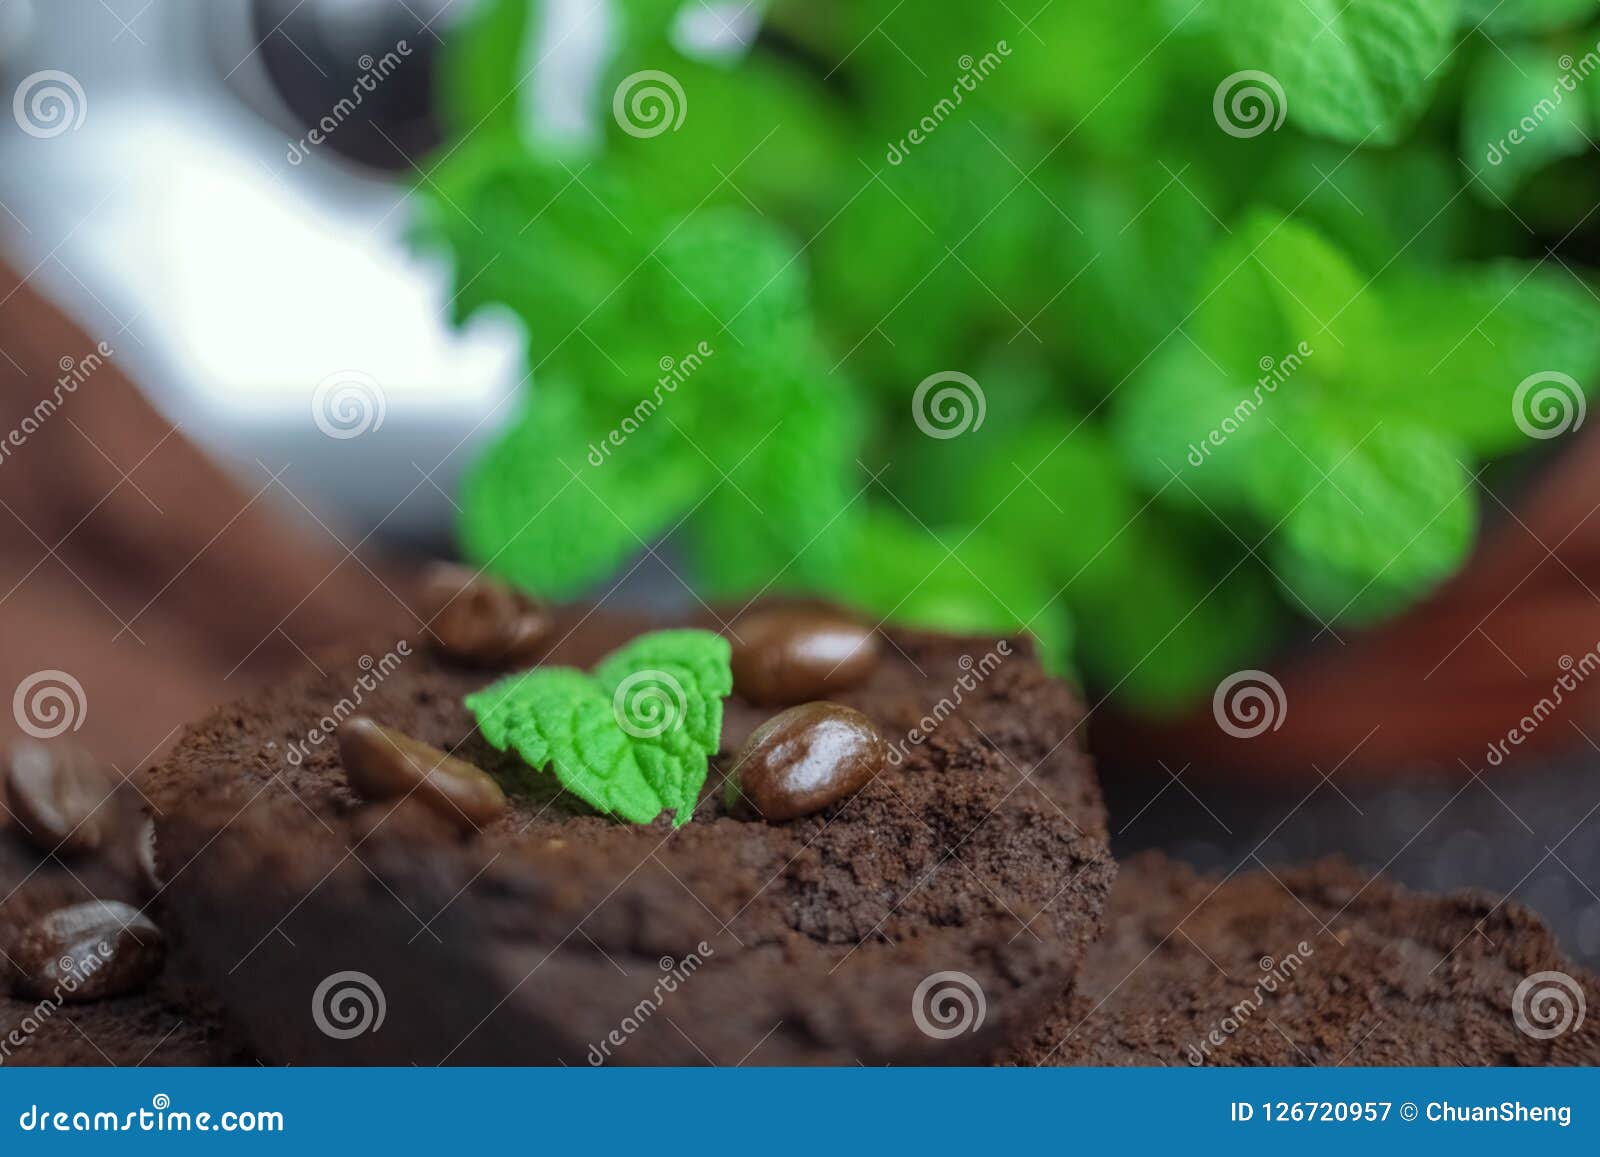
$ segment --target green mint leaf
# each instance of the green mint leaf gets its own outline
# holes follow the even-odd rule
[[[966,634],[1032,634],[1045,665],[1058,672],[1067,670],[1073,628],[1071,615],[1056,589],[1029,558],[1015,555],[991,535],[967,526],[940,530],[922,527],[897,507],[868,508],[855,527],[842,568],[825,580],[824,591],[839,601],[897,625]]]
[[[717,484],[691,517],[696,575],[712,597],[749,596],[761,592],[813,590],[842,564],[842,553],[861,510],[858,497],[866,482],[858,463],[865,420],[859,397],[850,383],[830,373],[824,358],[806,343],[790,341],[735,348],[719,353],[707,369],[728,379],[715,392],[691,433],[700,450],[721,466]]]
[[[536,41],[543,5],[524,0],[488,0],[473,7],[451,32],[450,51],[442,55],[438,73],[438,105],[445,120],[454,133],[514,133],[519,119],[520,93],[531,91],[532,85],[519,86],[518,82],[537,55],[522,63],[531,41]]]
[[[1218,542],[1210,541],[1206,551],[1195,549],[1200,536],[1191,530],[1187,539],[1163,512],[1150,507],[1123,536],[1131,563],[1121,569],[1118,590],[1093,590],[1075,606],[1079,626],[1076,644],[1084,669],[1117,700],[1159,713],[1182,708],[1210,691],[1222,677],[1268,654],[1281,631],[1282,609],[1263,573],[1247,559],[1216,560]]]
[[[1352,362],[1346,396],[1461,441],[1478,454],[1491,455],[1526,447],[1529,443],[1516,402],[1518,386],[1532,375],[1553,371],[1571,376],[1587,391],[1600,381],[1600,304],[1576,278],[1558,266],[1532,268],[1518,262],[1446,271],[1412,271],[1380,279],[1371,291],[1381,303],[1384,322]]]
[[[421,187],[414,233],[423,248],[442,249],[452,257],[455,287],[450,306],[458,323],[485,306],[509,306],[526,328],[535,365],[570,372],[588,384],[591,370],[612,377],[616,348],[636,343],[637,319],[626,315],[622,289],[661,227],[653,209],[605,166],[584,158],[532,151],[506,135],[478,133],[446,157]],[[607,358],[590,341],[609,348]]]
[[[1457,194],[1462,184],[1461,163],[1453,153],[1424,140],[1400,150],[1352,150],[1326,141],[1308,138],[1295,141],[1266,175],[1259,196],[1315,228],[1365,270],[1374,271],[1400,265],[1448,262],[1464,251],[1481,222],[1474,202]]]
[[[1368,280],[1338,248],[1308,225],[1262,209],[1249,214],[1212,253],[1205,282],[1189,330],[1198,346],[1224,371],[1248,383],[1297,350],[1320,380],[1334,380],[1350,355],[1376,326],[1376,303],[1364,291]]]
[[[1451,576],[1471,549],[1477,522],[1477,498],[1465,448],[1460,443],[1399,420],[1377,420],[1365,428],[1335,424],[1325,419],[1285,422],[1278,445],[1264,456],[1263,468],[1272,483],[1259,488],[1256,495],[1260,516],[1279,527],[1270,546],[1270,563],[1279,582],[1306,611],[1322,619],[1361,622],[1389,615]]]
[[[745,209],[721,208],[694,214],[664,237],[640,275],[638,297],[651,325],[683,335],[683,341],[705,339],[718,346],[767,342],[798,324],[810,322],[806,270],[795,245],[784,232]]]
[[[708,760],[720,743],[722,701],[732,690],[729,643],[720,636],[704,631],[671,630],[643,635],[604,658],[590,674],[567,668],[540,668],[506,678],[464,698],[486,740],[499,751],[515,751],[532,770],[553,773],[565,788],[600,811],[633,823],[650,823],[666,809],[674,810],[676,827],[690,819],[707,774]]]
[[[464,554],[473,562],[532,592],[556,598],[572,597],[615,572],[626,559],[644,550],[709,487],[710,466],[684,442],[658,411],[627,433],[633,412],[597,405],[586,411],[569,386],[547,380],[512,425],[486,448],[464,478],[457,532]],[[621,438],[621,446],[611,444],[612,433]]]
[[[1390,144],[1400,139],[1429,97],[1453,45],[1460,3],[1456,0],[1216,0],[1217,26],[1236,68],[1262,70],[1275,78],[1286,94],[1288,120],[1309,132],[1350,144]]]
[[[1061,343],[1065,353],[1099,372],[1083,376],[1082,395],[1101,394],[1126,378],[1181,325],[1199,298],[1196,291],[1215,238],[1223,231],[1207,206],[1221,201],[1204,172],[1187,171],[1181,189],[1162,168],[1142,164],[1074,173],[1054,183],[1055,172],[1039,175],[1053,200],[1077,227],[1063,223],[1046,233],[1043,264],[1061,284],[1029,326],[1045,340]]]
[[[1507,32],[1542,31],[1561,27],[1587,19],[1600,10],[1600,3],[1595,0],[1463,0],[1463,26],[1470,28],[1480,27],[1490,33]]]
[[[1483,186],[1475,190],[1491,206],[1513,197],[1524,181],[1543,167],[1564,157],[1588,152],[1592,117],[1585,94],[1577,90],[1583,82],[1571,68],[1564,69],[1549,47],[1514,46],[1480,56],[1467,83],[1461,126],[1461,153]],[[1563,77],[1572,87],[1563,86]]]
[[[1117,586],[1127,557],[1120,540],[1144,501],[1133,489],[1121,461],[1096,426],[1064,418],[1040,423],[1017,433],[995,448],[965,482],[959,512],[962,523],[980,526],[1023,557],[1039,561],[1072,602],[1085,591]],[[1040,528],[1060,524],[1070,516],[1072,533],[1040,535]]]
[[[1233,509],[1245,501],[1256,481],[1255,446],[1273,435],[1273,412],[1284,407],[1283,397],[1308,384],[1294,381],[1296,374],[1309,373],[1294,350],[1254,381],[1221,372],[1215,360],[1198,348],[1182,341],[1167,345],[1129,380],[1114,400],[1110,429],[1126,467],[1150,494],[1160,494],[1163,504],[1180,509],[1211,504]]]
[[[992,76],[995,100],[1073,127],[1075,141],[1092,141],[1097,149],[1137,156],[1140,142],[1160,131],[1165,99],[1172,93],[1175,47],[1168,36],[1175,19],[1150,2],[1132,5],[1117,0],[1076,0],[1071,5],[1043,7],[1023,28],[1007,27],[1003,6],[995,14],[993,37],[1006,38],[1010,54]],[[1034,31],[1048,44],[1072,47],[1073,66],[1063,67],[1060,53],[1028,51]],[[968,42],[952,46],[951,52],[970,52],[976,35],[961,21],[951,21],[946,31]],[[922,24],[929,23],[923,13],[913,13],[909,6],[902,14]],[[1192,0],[1176,13],[1176,20],[1195,13]]]
[[[598,91],[597,114],[606,133],[606,148],[623,162],[639,187],[651,189],[652,201],[676,219],[702,207],[760,205],[762,213],[789,223],[801,220],[826,192],[824,183],[846,163],[852,134],[845,107],[823,98],[827,88],[820,74],[785,56],[762,52],[746,53],[735,59],[698,59],[678,53],[671,44],[653,40],[638,44],[624,43]],[[652,86],[668,98],[659,106],[687,109],[662,136],[633,136],[642,126],[649,132],[658,122],[616,117],[613,99],[620,89],[624,107]],[[648,75],[663,71],[672,77],[683,94],[681,102],[670,85]],[[684,9],[681,0],[674,0],[675,16]]]
[[[1275,627],[1276,615],[1258,571],[1206,572],[1187,558],[1171,520],[1135,490],[1116,451],[1093,425],[1049,422],[1016,436],[994,451],[969,484],[967,518],[1000,541],[1012,557],[1037,567],[1070,610],[1076,625],[1074,649],[1083,669],[1101,688],[1115,688],[1119,698],[1152,709],[1179,705],[1259,653]],[[1057,527],[1060,532],[1040,534],[1042,527]]]
[[[617,7],[617,14],[621,26],[618,31],[623,44],[630,46],[647,45],[653,48],[659,48],[668,42],[674,24],[681,11],[681,0],[623,0]]]
[[[1073,229],[1036,185],[1021,181],[1013,164],[1026,171],[1046,147],[1017,134],[1014,127],[966,103],[899,164],[886,159],[891,138],[897,150],[906,130],[921,116],[929,99],[925,86],[917,97],[918,111],[877,130],[883,136],[866,144],[856,167],[867,165],[874,176],[864,184],[852,176],[851,195],[811,246],[818,283],[827,288],[816,297],[841,355],[847,352],[863,380],[907,397],[930,372],[958,366],[984,333],[1016,335],[1071,275],[1049,282],[1039,276],[1040,247],[1053,229]],[[1042,324],[1022,337],[1030,343],[1046,334]]]

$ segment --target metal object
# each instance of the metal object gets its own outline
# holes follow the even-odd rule
[[[444,268],[407,247],[407,198],[430,137],[416,98],[430,87],[404,70],[426,68],[438,44],[426,14],[443,15],[444,4],[381,5],[378,50],[360,47],[355,18],[376,5],[352,0],[311,5],[311,13],[268,19],[274,6],[194,0],[75,0],[41,5],[14,0],[0,11],[0,76],[12,115],[0,118],[0,240],[5,258],[107,344],[155,404],[188,435],[260,485],[288,464],[280,480],[299,498],[349,530],[436,546],[447,538],[455,480],[475,445],[509,417],[523,371],[523,336],[511,319],[486,320],[459,334],[447,324],[449,282]],[[315,16],[326,35],[310,45],[327,77],[314,98],[327,99],[368,54],[373,72],[402,32],[395,15],[416,25],[410,54],[374,84],[396,97],[368,96],[362,107],[392,116],[389,172],[354,165],[335,144],[363,156],[382,134],[349,116],[295,162],[291,150],[314,115],[302,93],[292,106],[278,97],[284,54],[298,54],[288,25]],[[55,75],[64,123],[24,126],[31,96]],[[351,424],[317,420],[337,403]],[[352,52],[342,76],[329,66],[341,52]]]

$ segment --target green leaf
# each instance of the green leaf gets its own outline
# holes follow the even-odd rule
[[[834,345],[856,365],[878,358],[866,380],[907,397],[928,373],[954,367],[979,332],[1017,334],[1072,275],[1056,269],[1041,277],[1041,247],[1055,230],[1074,229],[1035,185],[1021,178],[1044,150],[1034,140],[1014,138],[1014,128],[965,104],[898,164],[885,159],[886,145],[874,144],[859,163],[869,168],[848,173],[811,249],[819,282],[818,307],[832,323]],[[869,129],[897,143],[914,122],[899,120]]]
[[[641,551],[709,487],[709,466],[678,438],[661,413],[648,415],[629,432],[635,411],[619,410],[610,429],[586,415],[571,389],[558,382],[546,382],[511,426],[485,449],[464,478],[458,533],[464,553],[471,561],[530,591],[556,598],[572,597],[611,574],[627,558]],[[612,445],[612,432],[622,441]]]
[[[1149,492],[1161,495],[1166,504],[1180,507],[1207,504],[1237,505],[1246,499],[1255,482],[1254,445],[1272,436],[1272,413],[1285,407],[1279,391],[1298,388],[1291,379],[1302,359],[1296,350],[1253,384],[1221,372],[1214,360],[1188,342],[1172,342],[1145,365],[1116,396],[1110,430],[1127,468]]]
[[[966,482],[960,515],[963,522],[980,526],[1022,557],[1036,559],[1073,601],[1084,589],[1115,587],[1127,558],[1119,540],[1142,504],[1115,452],[1094,424],[1062,420],[1034,423],[995,449]],[[1039,533],[1044,526],[1053,528],[1050,534]]]
[[[1465,93],[1461,132],[1461,153],[1482,184],[1474,190],[1492,205],[1511,198],[1528,177],[1559,158],[1587,153],[1591,128],[1590,111],[1577,87],[1580,82],[1570,69],[1564,70],[1548,48],[1516,46],[1482,55],[1476,63]]]
[[[718,484],[691,518],[696,574],[712,597],[750,596],[760,591],[813,591],[842,565],[842,554],[861,509],[857,500],[865,484],[857,460],[862,451],[864,417],[858,394],[849,382],[831,373],[819,352],[800,342],[771,342],[721,352],[707,369],[728,379],[715,389],[692,432],[683,431],[722,472],[712,476]]]
[[[972,527],[924,528],[898,510],[879,507],[864,513],[853,533],[842,569],[827,578],[825,590],[834,598],[896,624],[966,634],[1011,634],[1025,631],[1034,637],[1045,663],[1057,672],[1065,671],[1071,648],[1072,620],[1058,592],[1031,560],[1006,549],[995,537]]]
[[[722,700],[732,689],[729,642],[705,631],[674,630],[643,635],[604,658],[590,675],[568,668],[541,668],[509,677],[464,698],[486,740],[499,751],[515,750],[531,770],[552,772],[563,786],[591,806],[632,823],[650,823],[667,808],[675,812],[674,826],[682,826],[691,816],[707,774],[708,760],[720,743]]]
[[[1551,371],[1570,375],[1589,391],[1600,379],[1600,303],[1581,282],[1557,266],[1531,267],[1521,263],[1503,262],[1446,272],[1417,270],[1387,277],[1373,286],[1386,321],[1352,363],[1346,396],[1363,400],[1366,405],[1459,440],[1476,453],[1490,455],[1525,447],[1528,439],[1518,424],[1514,401],[1518,385],[1533,374]]]
[[[662,353],[679,354],[680,348],[656,349],[657,333],[641,334],[635,318],[628,313],[628,290],[637,286],[632,275],[663,227],[652,209],[604,166],[575,157],[531,152],[513,139],[480,133],[442,162],[421,189],[414,235],[425,248],[442,249],[452,258],[455,288],[449,303],[457,323],[486,307],[510,307],[527,331],[533,364],[542,370],[566,373],[587,386],[638,387],[640,377],[617,373],[616,364],[638,361],[649,367]],[[644,351],[634,359],[626,352],[637,345]]]
[[[1084,395],[1104,393],[1134,371],[1183,322],[1197,299],[1196,290],[1221,227],[1207,206],[1220,201],[1202,173],[1189,169],[1179,182],[1146,161],[1126,173],[1113,168],[1047,170],[1036,179],[1075,225],[1049,229],[1044,239],[1043,281],[1051,296],[1030,328],[1096,371],[1097,376],[1074,384]]]
[[[1139,152],[1161,110],[1161,100],[1173,83],[1168,63],[1166,16],[1153,3],[1130,5],[1117,0],[1074,0],[1070,3],[1042,6],[1021,29],[1001,29],[1009,54],[986,83],[995,86],[997,99],[1035,110],[1072,130],[1075,138],[1090,137],[1098,148],[1108,151]],[[976,41],[965,39],[958,51],[969,52]],[[950,28],[964,38],[971,37],[968,28]],[[1033,51],[1043,44],[1050,46],[1048,51]],[[913,18],[928,23],[920,12]]]
[[[1260,515],[1277,529],[1270,550],[1272,567],[1280,583],[1309,613],[1328,620],[1364,621],[1388,615],[1424,594],[1455,572],[1471,549],[1477,520],[1477,500],[1464,446],[1404,421],[1377,421],[1365,429],[1335,425],[1325,419],[1286,423],[1273,453],[1264,456],[1264,482],[1255,495]]]
[[[1421,140],[1401,150],[1351,150],[1323,140],[1297,139],[1265,177],[1260,195],[1339,246],[1368,274],[1399,264],[1445,263],[1465,250],[1478,222],[1476,202],[1456,195],[1464,182],[1461,164],[1452,152]]]
[[[491,133],[513,133],[518,123],[520,93],[531,92],[532,85],[517,86],[526,65],[519,66],[543,19],[541,0],[488,0],[473,7],[451,32],[450,50],[442,55],[438,73],[438,107],[452,132],[465,135],[485,130]]]
[[[756,51],[734,61],[690,59],[669,47],[648,43],[623,47],[604,77],[597,114],[606,133],[605,149],[625,164],[636,187],[650,189],[652,200],[670,215],[681,216],[699,207],[760,205],[761,213],[790,223],[824,203],[853,138],[846,108],[822,98],[827,90],[820,73],[785,55]],[[620,88],[625,100],[646,90],[646,80],[623,87],[627,78],[640,71],[667,71],[683,92],[682,102],[664,81],[658,88],[684,115],[668,133],[642,138],[631,136],[611,104]]]
[[[1451,49],[1458,16],[1459,0],[1217,0],[1218,27],[1235,68],[1262,70],[1276,79],[1286,95],[1288,119],[1308,132],[1352,144],[1387,144],[1400,140],[1428,98]]]
[[[1542,31],[1560,27],[1589,18],[1600,8],[1600,0],[1463,0],[1463,25],[1473,28],[1480,27],[1489,32],[1513,32]]]
[[[1249,383],[1293,353],[1313,363],[1321,380],[1335,379],[1350,355],[1376,329],[1376,305],[1365,292],[1368,280],[1343,253],[1311,227],[1269,211],[1253,211],[1213,253],[1202,295],[1189,327],[1199,347],[1223,371]]]
[[[640,273],[637,310],[640,321],[656,330],[683,335],[683,341],[705,339],[716,345],[758,343],[771,340],[810,318],[806,268],[790,238],[781,230],[744,209],[721,208],[693,214],[663,238]]]
[[[1078,625],[1077,647],[1085,671],[1116,700],[1147,711],[1166,712],[1185,707],[1213,688],[1221,677],[1266,655],[1279,634],[1283,610],[1262,570],[1252,561],[1236,559],[1220,562],[1207,558],[1153,507],[1141,514],[1122,536],[1130,564],[1120,568],[1117,589],[1093,590],[1075,606]]]
[[[1094,426],[1048,423],[1012,439],[973,480],[966,515],[1004,545],[1012,558],[1034,564],[1070,609],[1076,626],[1075,653],[1084,671],[1102,689],[1115,689],[1119,698],[1153,709],[1177,706],[1256,655],[1269,638],[1277,616],[1257,570],[1207,571],[1193,562],[1168,519],[1134,490],[1116,453]]]

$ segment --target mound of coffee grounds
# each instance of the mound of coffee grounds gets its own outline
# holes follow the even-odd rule
[[[1420,895],[1332,860],[1297,868],[1254,871],[1222,880],[1147,853],[1124,863],[1105,918],[1105,934],[1088,955],[1076,985],[1032,1031],[997,1055],[1000,1063],[1035,1065],[1600,1065],[1600,1018],[1564,1014],[1560,992],[1600,994],[1600,979],[1562,957],[1548,929],[1527,909],[1480,894]]]
[[[155,806],[170,960],[217,997],[227,1017],[269,1061],[301,1063],[940,1063],[977,1061],[1038,1015],[1072,980],[1113,880],[1100,795],[1077,737],[1083,709],[1067,688],[1044,674],[1024,643],[890,632],[881,660],[860,684],[830,697],[869,716],[894,750],[887,768],[859,791],[808,816],[777,824],[728,814],[720,790],[742,741],[773,712],[734,696],[727,703],[722,745],[692,823],[634,826],[593,815],[561,791],[519,799],[481,834],[465,836],[422,807],[361,800],[351,789],[330,731],[355,712],[495,773],[514,763],[483,742],[460,700],[501,673],[454,661],[414,640],[380,640],[352,659],[214,714],[191,729],[143,783]],[[542,662],[585,667],[656,622],[574,611],[557,617]],[[986,1012],[981,1031],[945,1037],[912,1008],[926,978],[954,970],[982,992]]]
[[[137,861],[137,840],[142,824],[137,794],[123,787],[96,814],[103,837],[94,852],[51,855],[23,836],[15,822],[0,825],[0,953],[0,1061],[0,1065],[197,1065],[221,1063],[240,1056],[238,1050],[221,1036],[210,1016],[162,977],[135,994],[83,1003],[71,992],[47,984],[39,995],[24,995],[31,977],[23,970],[30,955],[17,947],[24,930],[46,914],[91,900],[120,901],[137,907],[149,903],[152,890],[141,879]]]

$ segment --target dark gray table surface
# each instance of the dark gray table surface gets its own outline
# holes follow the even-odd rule
[[[1382,786],[1295,780],[1278,789],[1239,785],[1185,771],[1102,766],[1101,775],[1111,817],[1114,850],[1121,856],[1153,846],[1206,871],[1226,873],[1338,854],[1364,868],[1382,871],[1411,888],[1434,891],[1474,888],[1510,896],[1540,914],[1554,930],[1566,953],[1589,966],[1600,968],[1600,754],[1586,747],[1559,759],[1511,768],[1475,779],[1402,776]]]

